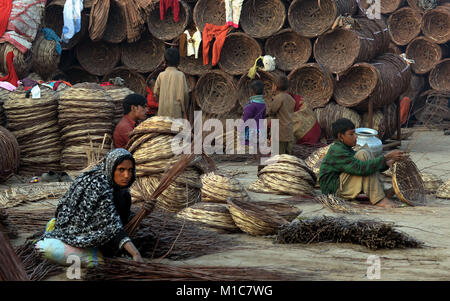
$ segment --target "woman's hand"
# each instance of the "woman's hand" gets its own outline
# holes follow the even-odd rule
[[[131,241],[128,241],[124,246],[125,250],[131,255],[134,261],[138,262],[143,263],[144,261],[140,253],[135,246]]]
[[[139,252],[133,256],[133,260],[140,263],[144,263],[144,261]]]
[[[385,157],[386,161],[390,161],[392,160],[393,162],[400,161],[404,160],[405,156],[405,152],[400,150],[393,150],[385,155]]]

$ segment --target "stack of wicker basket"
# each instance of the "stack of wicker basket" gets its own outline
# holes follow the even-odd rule
[[[17,140],[12,133],[5,128],[0,125],[0,150],[2,155],[0,158],[0,182],[8,178],[8,176],[14,173],[18,170],[20,162],[20,149]]]
[[[118,123],[123,116],[123,101],[126,96],[134,93],[133,91],[125,87],[115,86],[106,86],[103,88],[107,91],[106,92],[110,97],[114,104],[115,108],[114,110],[113,123],[114,126]]]
[[[61,164],[65,170],[81,170],[87,166],[93,158],[89,156],[94,152],[96,159],[102,158],[111,148],[112,141],[113,119],[115,107],[111,98],[99,84],[91,84],[81,83],[74,86],[61,92],[58,107],[58,121],[61,128],[61,139],[64,147],[61,158]]]
[[[61,143],[57,116],[58,94],[51,89],[41,86],[40,91],[40,98],[35,98],[28,97],[24,88],[19,88],[9,95],[9,100],[5,102],[4,107],[6,111],[7,119],[7,127],[16,137],[21,149],[21,172],[32,174],[37,174],[51,170],[57,171],[61,169],[60,163],[61,155]]]
[[[174,137],[176,136],[181,137],[181,132],[183,128],[183,124],[174,119],[167,117],[154,117],[146,120],[137,126],[130,135],[130,140],[128,144],[128,149],[133,155],[136,161],[136,172],[138,177],[135,183],[131,188],[132,197],[137,200],[148,200],[157,187],[163,174],[181,158],[182,148]],[[201,189],[200,170],[194,166],[188,166],[169,186],[158,198],[156,205],[157,206],[171,212],[177,212],[199,201],[201,196]]]

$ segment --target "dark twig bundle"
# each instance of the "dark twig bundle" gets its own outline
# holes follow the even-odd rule
[[[48,221],[53,217],[55,212],[55,208],[49,207],[50,208],[28,210],[24,209],[11,208],[6,210],[8,217],[8,222],[16,227],[20,232],[29,233],[33,233],[40,230],[43,230]]]
[[[7,211],[3,209],[0,208],[0,232],[2,232],[10,238],[12,239],[17,237],[17,228],[15,224],[11,219]]]
[[[0,231],[0,281],[25,281],[29,280],[29,279],[21,262],[17,255],[14,252],[14,250],[9,240],[4,233]]]
[[[394,225],[378,222],[371,220],[360,220],[352,221],[339,217],[339,218],[324,216],[305,219],[297,219],[289,224],[282,226],[275,240],[276,243],[286,244],[299,243],[325,242],[346,243],[350,243],[362,245],[374,250],[379,249],[410,248],[415,248],[420,247],[422,243],[409,236],[394,229]]]
[[[149,263],[138,263],[124,259],[115,259],[113,260],[107,259],[104,264],[88,271],[84,280],[156,280],[160,281],[164,280],[181,281],[255,281],[283,281],[307,279],[307,275],[296,273],[280,272],[273,269],[249,267],[231,267],[197,266],[173,266],[165,264]]]

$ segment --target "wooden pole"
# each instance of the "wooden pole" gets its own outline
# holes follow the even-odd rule
[[[397,131],[397,140],[400,141],[401,141],[401,124],[400,107],[400,100],[401,99],[397,98],[396,103],[396,113]]]
[[[373,128],[373,110],[374,112],[373,104],[373,100],[371,99],[369,100],[368,109],[368,126],[369,128]]]

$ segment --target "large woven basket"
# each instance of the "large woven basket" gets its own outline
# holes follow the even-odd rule
[[[243,2],[240,18],[240,25],[244,31],[246,33],[255,38],[265,39],[279,31],[284,25],[286,17],[286,8],[281,0],[248,0]]]
[[[380,12],[383,14],[389,14],[393,12],[403,5],[404,0],[380,0]],[[362,0],[363,1],[358,1],[359,6],[362,11],[366,14],[368,13],[372,13],[372,11],[368,11],[367,9],[371,6],[371,2],[370,1]]]
[[[448,100],[450,97],[450,91],[440,91],[430,90],[421,94],[417,99],[413,106],[412,110],[417,120],[427,127],[432,128],[434,127],[441,128],[444,120],[450,119],[450,110],[448,107]]]
[[[334,81],[330,72],[325,68],[316,63],[309,63],[300,66],[291,72],[288,76],[290,83],[290,90],[293,94],[302,95],[303,99],[307,102],[312,109],[325,106],[328,102],[333,94],[334,86]]]
[[[355,128],[360,127],[361,122],[361,118],[359,114],[355,111],[339,105],[333,102],[329,102],[324,108],[318,108],[314,110],[316,114],[317,120],[324,131],[327,138],[332,139],[336,137],[333,137],[332,124],[336,121],[341,118],[346,118],[350,120],[355,124]]]
[[[302,36],[311,38],[319,36],[329,29],[333,24],[337,16],[346,14],[353,15],[356,11],[356,2],[351,0],[340,0],[336,1],[332,0],[319,1],[315,0],[293,0],[288,11],[288,20],[291,28]]]
[[[439,44],[443,44],[450,40],[450,4],[445,6],[440,6],[435,9],[426,12],[423,17],[422,30],[423,34],[432,40]]]
[[[415,10],[409,7],[404,7],[391,14],[387,21],[390,35],[392,41],[396,44],[401,46],[406,45],[419,35],[421,30],[420,28],[422,23],[422,15]]]
[[[62,33],[62,31],[64,24],[63,10],[64,8],[65,0],[54,0],[47,5],[45,11],[45,27],[48,27],[55,31],[56,35],[60,37]],[[86,35],[88,31],[89,19],[88,11],[84,9],[81,15],[81,26],[80,31],[71,38],[68,43],[61,43],[63,49],[70,49],[77,45]]]
[[[317,179],[319,179],[320,167],[321,163],[325,157],[331,145],[331,144],[327,146],[325,146],[320,148],[315,151],[305,159],[305,163],[315,174]]]
[[[417,74],[424,74],[429,72],[442,58],[442,51],[441,47],[430,39],[425,37],[417,37],[409,44],[406,50],[406,55],[408,59],[414,60],[414,64],[411,65],[412,70]]]
[[[111,78],[119,77],[126,81],[124,85],[136,93],[143,95],[147,95],[146,88],[146,80],[142,75],[137,72],[128,69],[124,67],[117,67],[103,77],[103,81],[107,81]]]
[[[317,62],[330,69],[334,73],[339,74],[349,69],[355,62],[365,62],[369,61],[378,55],[385,52],[389,44],[389,37],[387,31],[386,26],[382,20],[372,20],[365,18],[355,18],[355,22],[352,28],[339,28],[333,31],[320,36],[316,41],[314,47],[314,55]]]
[[[421,172],[421,176],[424,183],[424,187],[427,194],[436,194],[436,193],[441,185],[443,184],[443,182],[438,176],[434,175],[435,174]]]
[[[402,54],[403,51],[402,50],[400,47],[391,42],[389,45],[387,51],[386,49],[386,53],[393,53],[398,55]]]
[[[178,67],[179,70],[186,74],[198,76],[200,76],[204,74],[209,71],[212,67],[211,64],[211,60],[208,65],[204,65],[203,62],[203,54],[202,47],[199,47],[199,51],[197,60],[194,56],[190,56],[180,57],[180,63]]]
[[[4,180],[11,174],[17,172],[20,162],[20,149],[17,140],[13,134],[4,127],[0,126],[0,151],[2,155],[0,158],[0,181]]]
[[[56,71],[60,60],[60,56],[56,50],[56,42],[52,40],[46,40],[43,34],[39,34],[34,42],[34,45],[32,49],[33,53],[33,70],[46,79]]]
[[[194,8],[193,16],[193,20],[196,26],[202,31],[206,23],[222,26],[226,23],[225,12],[225,0],[198,0]]]
[[[430,73],[429,78],[429,82],[431,87],[436,90],[439,91],[450,91],[450,58],[448,58],[443,60],[436,64],[436,65]]]
[[[76,56],[81,66],[87,71],[92,74],[100,76],[104,75],[112,70],[119,62],[121,53],[119,45],[115,44],[111,44],[103,42],[93,42],[89,40],[84,40],[83,43],[79,44],[76,49]]]
[[[107,42],[112,43],[119,43],[125,40],[127,36],[125,9],[124,4],[120,1],[110,1],[110,5],[108,18],[106,28],[103,34],[102,39]]]
[[[387,140],[393,136],[397,129],[396,111],[396,107],[395,102],[391,104],[386,106],[381,109],[374,112],[373,119],[373,124],[372,128],[378,132],[378,137],[383,141]],[[369,125],[368,114],[367,112],[362,115],[362,126],[367,128]]]
[[[75,84],[85,82],[99,82],[99,78],[95,75],[93,75],[88,72],[80,66],[72,66],[66,70],[65,73],[67,76],[68,80],[71,84]]]
[[[311,41],[307,38],[302,37],[291,29],[284,29],[267,39],[265,45],[265,53],[276,58],[276,64],[278,69],[285,71],[290,71],[307,62],[311,56],[312,50]]]
[[[201,76],[197,82],[194,92],[196,102],[203,111],[215,114],[221,114],[230,111],[235,105],[237,101],[237,90],[233,78],[225,73],[217,70],[213,70]]]
[[[134,43],[127,43],[123,44],[122,49],[121,59],[125,67],[138,72],[145,73],[151,72],[155,70],[158,66],[164,62],[164,56],[165,46],[163,42],[155,38],[149,34],[143,34],[140,40]]]
[[[244,188],[238,180],[228,176],[215,172],[211,172],[201,176],[202,186],[202,202],[226,203],[228,198],[232,198],[240,200],[250,200],[248,194]]]
[[[235,223],[241,230],[251,235],[259,236],[262,235],[270,235],[275,234],[281,225],[288,223],[285,219],[276,214],[275,212],[267,210],[262,206],[254,203],[229,199],[228,202],[228,207]]]
[[[252,89],[251,91],[250,85],[252,81],[245,73],[240,79],[237,86],[238,92],[238,99],[241,106],[244,107],[248,104],[249,99],[253,94]],[[277,72],[272,72],[258,71],[255,79],[263,81],[264,85],[264,96],[267,100],[267,97],[272,97],[272,87],[276,80]]]
[[[153,5],[148,17],[148,28],[151,34],[157,38],[166,41],[174,39],[180,36],[184,31],[191,20],[191,10],[188,4],[187,4],[182,0],[180,0],[179,22],[175,22],[173,19],[173,12],[170,8],[162,21],[160,18],[160,6],[158,1]]]
[[[17,75],[20,79],[26,77],[29,73],[33,63],[32,52],[28,51],[24,54],[11,44],[6,42],[0,44],[0,71],[7,75],[9,72],[7,65],[7,55],[11,50],[14,54],[13,64]]]
[[[405,159],[405,160],[394,163],[392,175],[392,184],[395,192],[399,199],[403,202],[409,205],[414,206],[426,205],[426,194],[424,184],[420,173],[415,163],[409,159]]]
[[[221,69],[225,72],[232,75],[240,75],[246,73],[254,65],[257,58],[262,55],[262,49],[259,43],[255,39],[244,33],[235,32],[227,35],[225,42],[222,49],[220,59],[218,64]]]

